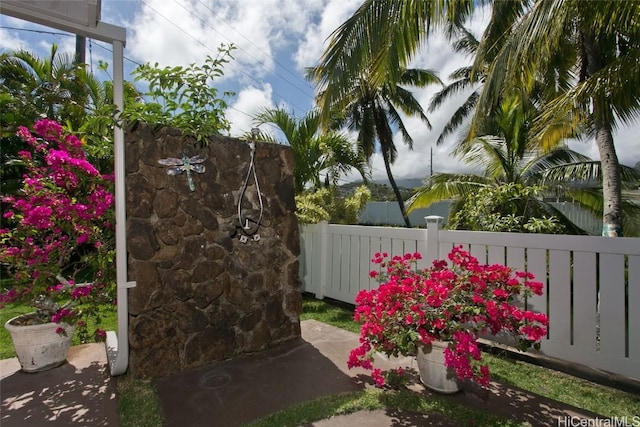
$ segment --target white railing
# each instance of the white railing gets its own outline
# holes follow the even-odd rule
[[[397,255],[417,251],[423,254],[422,267],[426,267],[435,259],[443,259],[455,245],[462,245],[483,263],[498,263],[533,273],[545,286],[544,296],[528,299],[528,308],[548,314],[550,322],[548,336],[542,343],[541,352],[552,357],[640,380],[640,238],[609,238],[605,237],[457,231],[440,230],[437,217],[428,217],[428,229],[417,229],[336,225],[324,223],[301,226],[301,253],[300,271],[304,291],[313,293],[319,298],[327,297],[354,304],[355,296],[361,289],[376,288],[379,284],[368,276],[372,267],[370,260],[377,251]]]

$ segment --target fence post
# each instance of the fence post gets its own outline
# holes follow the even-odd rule
[[[320,266],[320,281],[316,295],[316,299],[323,299],[325,294],[325,290],[327,285],[327,281],[328,273],[327,275],[329,253],[328,246],[328,221],[322,221],[318,223],[320,236],[320,258],[319,262]]]
[[[443,217],[435,215],[425,216],[425,220],[427,224],[427,246],[426,261],[427,265],[431,265],[433,261],[439,258],[439,233],[440,225],[443,220]]]

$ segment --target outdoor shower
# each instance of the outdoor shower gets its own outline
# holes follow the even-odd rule
[[[241,231],[240,240],[243,243],[247,243],[250,237],[254,241],[260,241],[260,236],[258,233],[264,212],[264,208],[255,166],[255,153],[256,149],[255,140],[259,133],[259,128],[252,128],[251,132],[252,136],[252,140],[248,143],[250,150],[250,161],[246,176],[243,182],[238,198],[237,211],[239,227]],[[245,195],[251,174],[253,175],[259,206],[259,217],[255,219],[243,214],[242,201]]]

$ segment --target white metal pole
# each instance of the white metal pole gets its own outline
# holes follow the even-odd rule
[[[118,334],[110,330],[107,334],[107,351],[109,358],[110,371],[112,376],[121,375],[125,373],[128,367],[129,352],[128,331],[128,300],[127,289],[135,287],[135,282],[128,282],[127,265],[126,224],[125,156],[124,131],[120,123],[120,114],[123,110],[124,105],[123,62],[123,43],[119,41],[113,41],[113,68],[114,72],[113,99],[118,111],[116,119],[117,123],[114,130],[115,195],[116,219],[116,235],[117,303]]]

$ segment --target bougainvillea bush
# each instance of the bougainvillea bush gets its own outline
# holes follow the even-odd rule
[[[0,292],[0,307],[8,303],[27,303],[35,307],[35,314],[23,319],[25,323],[46,323],[52,321],[57,323],[75,325],[83,341],[91,335],[99,340],[106,334],[99,329],[90,334],[87,330],[87,319],[92,316],[99,322],[101,309],[113,304],[113,273],[112,262],[114,253],[113,198],[113,176],[102,175],[87,159],[80,139],[65,132],[58,123],[47,119],[36,122],[33,131],[21,126],[16,134],[25,142],[25,149],[18,154],[25,168],[21,189],[15,196],[3,196],[3,219],[0,231],[0,262],[4,270],[9,273],[11,287]],[[61,325],[58,333],[67,333]]]
[[[455,247],[448,256],[449,262],[437,259],[430,268],[419,270],[416,265],[421,256],[418,252],[389,258],[387,253],[376,253],[371,262],[379,265],[379,269],[369,273],[382,283],[377,289],[360,291],[356,298],[355,320],[361,323],[360,346],[350,352],[348,367],[361,367],[372,371],[372,376],[378,386],[385,385],[385,375],[381,370],[373,367],[374,353],[380,352],[390,356],[411,356],[416,354],[417,346],[437,340],[452,342],[445,352],[445,365],[454,369],[459,379],[474,381],[486,387],[489,381],[488,365],[482,363],[482,354],[477,340],[481,335],[505,332],[513,335],[520,349],[525,350],[532,346],[539,347],[540,340],[546,336],[547,315],[523,309],[526,296],[542,294],[543,286],[531,273],[516,271],[503,265],[482,265],[461,247]]]

